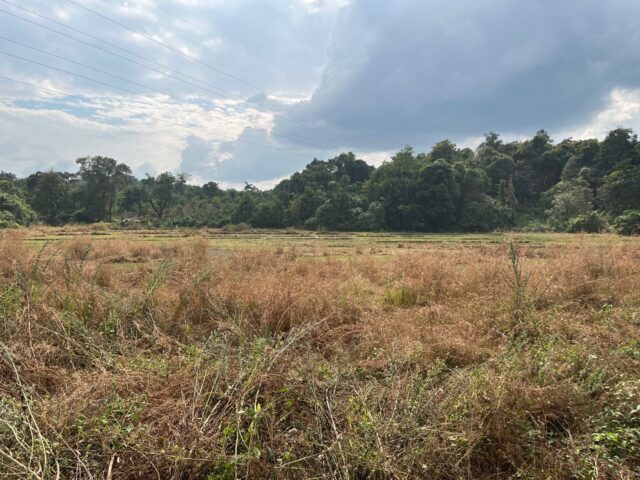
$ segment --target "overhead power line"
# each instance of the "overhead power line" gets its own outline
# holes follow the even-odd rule
[[[158,89],[112,73],[71,59],[27,44],[19,41],[8,38],[0,34],[0,39],[43,54],[93,71],[116,79],[166,96],[180,102],[192,105],[200,106],[185,98]],[[213,104],[213,108],[220,113],[225,113],[223,109]],[[66,71],[63,73],[67,73],[80,76]],[[45,65],[49,68],[54,68],[56,67]],[[236,127],[241,125],[235,123]],[[128,89],[127,93],[131,93]],[[41,66],[45,66],[43,63]]]
[[[123,92],[137,96],[141,95],[140,93],[105,82],[80,74],[64,69],[22,57],[8,52],[0,51],[0,54],[4,55],[23,61],[60,72],[83,79],[87,81],[111,88],[119,90]],[[270,132],[270,135],[288,140],[292,140],[287,136],[272,132]],[[323,147],[319,147],[316,145],[310,144],[311,147],[323,149]],[[195,105],[190,102],[186,101],[191,106]]]
[[[32,10],[27,9],[7,0],[0,0],[1,1],[34,15],[62,26],[87,37],[141,59],[149,63],[154,64],[165,70],[175,73],[175,75],[129,58],[55,29],[51,28],[0,8],[0,12],[40,28],[72,40],[79,43],[130,63],[207,92],[214,95],[231,100],[240,101],[252,105],[257,109],[269,114],[275,113],[265,108],[258,103],[244,98],[220,87],[212,86],[217,90],[228,92],[227,94],[204,87],[179,77],[193,78],[195,81],[211,85],[207,82],[192,76],[185,74],[135,53],[77,29],[64,24]],[[344,134],[338,134],[327,131],[287,114],[280,113],[281,117],[291,122],[296,122],[308,126],[308,128],[332,135],[345,141],[349,137]],[[248,109],[244,104],[239,108]]]
[[[268,92],[264,89],[235,75],[225,71],[217,67],[211,65],[191,55],[187,54],[168,44],[141,32],[92,8],[86,6],[74,0],[63,0],[93,14],[104,20],[142,37],[150,41],[159,45],[168,50],[178,54],[194,62],[198,63],[219,73],[221,73],[244,84],[252,87],[268,96]],[[334,121],[346,128],[352,129],[351,127],[340,122]],[[289,115],[290,118],[297,118]],[[322,117],[317,117],[324,121]],[[305,120],[297,119],[302,122]]]
[[[4,80],[16,83],[17,84],[26,86],[51,93],[63,95],[67,97],[80,97],[85,95],[67,92],[59,89],[45,87],[2,75],[0,75],[0,80]],[[225,140],[231,142],[238,142],[272,150],[277,150],[282,152],[291,153],[291,149],[285,149],[252,141],[241,138],[224,137],[216,132],[221,138],[215,140]],[[159,118],[155,120],[158,122],[176,126],[187,129],[194,129],[194,127],[189,125]],[[141,112],[121,107],[117,110],[134,115],[139,115]]]
[[[143,33],[123,23],[109,17],[93,9],[73,0],[64,0],[113,24],[125,29],[150,41],[189,60],[197,63],[211,70],[257,90],[266,93],[264,89],[233,74],[226,71],[201,60],[157,39]]]
[[[136,81],[91,66],[51,52],[0,35],[0,39],[57,59],[73,64],[116,79],[166,96],[184,104],[200,106],[190,100]],[[276,137],[282,138],[299,142],[325,151],[326,147],[316,144],[312,139],[277,129],[271,129],[271,134]],[[221,113],[225,113],[222,109],[214,105],[215,110]],[[41,64],[40,65],[55,69],[54,67]],[[69,72],[65,71],[65,73],[74,74]]]
[[[10,57],[39,66],[47,68],[83,79],[87,81],[111,88],[130,94],[137,95],[135,96],[141,95],[137,92],[124,88],[105,82],[91,78],[86,76],[53,66],[19,56],[8,52],[0,51],[0,54]]]
[[[94,49],[98,50],[136,65],[184,83],[197,88],[204,89],[204,87],[186,81],[170,74],[126,57],[68,34],[35,22],[29,19],[0,8],[0,12],[40,28],[72,40]],[[0,0],[4,2],[29,13],[73,31],[93,40],[104,44],[152,64],[181,76],[203,83],[207,82],[180,72],[172,68],[149,59],[130,50],[121,47],[58,21],[47,16],[25,8],[15,4],[7,0]],[[213,94],[230,99],[244,100],[244,98],[228,90],[213,86],[213,88],[225,92],[229,95],[209,90],[205,90]]]
[[[155,7],[164,12],[184,22],[198,30],[206,34],[214,36],[216,35],[214,32],[207,28],[184,17],[178,15],[174,12],[162,6],[161,1],[155,0]],[[326,79],[334,77],[337,72],[342,69],[347,64],[355,58],[355,56],[351,56],[348,60],[342,62],[338,65],[323,73],[323,77]],[[262,62],[288,75],[293,75],[299,78],[302,78],[296,72],[288,71],[276,65],[256,56],[250,52],[248,52],[250,56],[261,62]],[[330,122],[353,131],[352,126],[334,119]],[[322,121],[326,121],[326,119],[316,114],[311,114]],[[392,139],[395,144],[402,145],[402,142],[398,142],[396,139]]]
[[[205,27],[182,16],[178,15],[173,11],[162,6],[161,1],[155,1],[154,7],[168,14],[173,18],[185,23],[206,35],[217,37],[217,34],[210,29]],[[257,56],[253,53],[244,48],[241,50],[256,60],[286,75],[293,75],[300,79],[301,77],[298,73],[285,70],[285,69],[271,62]]]

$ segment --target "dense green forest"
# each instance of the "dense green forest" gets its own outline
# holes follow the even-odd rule
[[[640,233],[640,143],[632,130],[619,128],[610,132],[604,140],[566,140],[555,144],[543,129],[528,141],[505,142],[495,133],[488,133],[476,150],[459,148],[447,139],[438,143],[427,153],[417,153],[408,146],[375,169],[350,152],[326,161],[315,159],[304,168],[270,190],[261,191],[248,183],[243,190],[223,189],[213,180],[200,186],[188,184],[188,173],[176,174],[167,172],[137,180],[128,166],[113,159],[99,156],[77,159],[78,171],[74,173],[52,171],[38,172],[21,179],[10,173],[0,172],[0,227],[12,227],[40,222],[53,225],[83,222],[113,222],[123,226],[189,227],[243,225],[259,228],[301,227],[311,229],[374,231],[383,230],[440,232],[445,231],[486,231],[519,227],[575,232],[579,231],[596,232],[611,230],[626,234]]]

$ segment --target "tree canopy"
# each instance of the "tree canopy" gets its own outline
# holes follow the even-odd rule
[[[70,222],[123,221],[136,220],[159,226],[224,226],[230,224],[244,224],[258,228],[290,227],[339,230],[452,231],[480,231],[536,225],[564,231],[603,230],[607,224],[626,232],[635,232],[634,220],[640,216],[640,145],[632,129],[620,128],[611,131],[603,140],[564,140],[556,144],[544,129],[527,140],[506,142],[495,132],[488,133],[476,150],[461,148],[449,140],[439,141],[427,152],[417,153],[410,147],[404,148],[377,167],[369,165],[350,151],[327,160],[313,159],[305,168],[279,183],[272,189],[262,191],[247,182],[242,190],[224,189],[213,179],[201,185],[190,184],[186,173],[164,172],[137,180],[126,164],[104,156],[83,157],[77,160],[78,172],[37,172],[24,178],[0,171],[0,226],[12,226],[40,221],[54,225]]]

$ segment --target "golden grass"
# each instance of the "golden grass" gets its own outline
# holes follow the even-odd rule
[[[577,236],[569,245],[526,246],[490,245],[433,245],[408,248],[345,246],[346,257],[303,253],[293,246],[241,249],[221,255],[205,238],[186,238],[170,242],[143,241],[138,238],[95,239],[87,230],[37,248],[27,244],[22,233],[3,232],[0,244],[0,470],[15,478],[210,479],[243,478],[494,478],[635,478],[640,472],[640,242]]]

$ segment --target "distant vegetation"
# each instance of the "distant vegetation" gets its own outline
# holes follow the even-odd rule
[[[640,233],[640,143],[631,129],[619,128],[610,132],[604,140],[566,140],[555,144],[543,129],[528,141],[503,142],[496,133],[488,133],[478,149],[460,148],[448,140],[437,143],[429,153],[416,153],[409,146],[375,169],[349,152],[326,161],[315,160],[271,190],[261,191],[249,183],[242,191],[221,189],[215,181],[200,186],[187,184],[189,175],[166,172],[141,179],[134,178],[129,167],[112,159],[98,156],[78,159],[79,171],[74,173],[49,171],[35,173],[25,178],[6,173],[0,174],[0,227],[26,225],[38,221],[52,224],[112,221],[116,219],[124,224],[141,221],[150,226],[169,227],[220,227],[232,224],[244,224],[258,228],[301,227],[311,229],[370,231],[487,231],[517,227],[574,232],[598,232],[612,230],[625,234]]]

